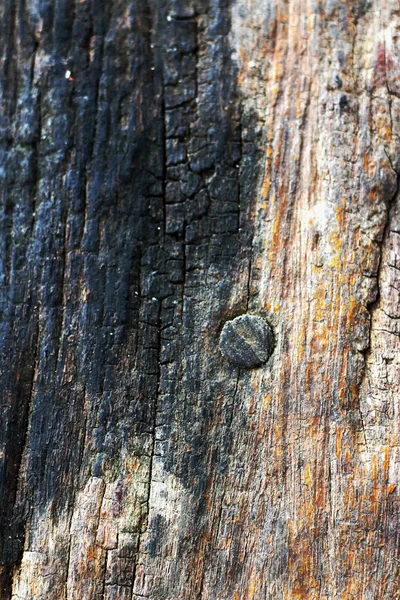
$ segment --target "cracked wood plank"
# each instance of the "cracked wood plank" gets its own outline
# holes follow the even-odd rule
[[[0,286],[1,367],[0,598],[6,600],[131,600],[145,597],[151,600],[400,599],[399,409],[400,229],[399,173],[400,91],[399,9],[395,0],[186,0],[65,0],[56,2],[3,0],[0,7]],[[265,317],[274,328],[276,344],[271,360],[257,370],[241,370],[224,359],[218,348],[223,323],[247,312]]]

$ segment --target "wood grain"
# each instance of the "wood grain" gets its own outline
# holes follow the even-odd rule
[[[6,600],[273,600],[394,600],[400,597],[399,409],[400,375],[400,207],[398,195],[400,112],[400,10],[395,0],[111,0],[3,1],[0,5],[0,332],[1,356],[0,598]],[[261,316],[272,325],[276,343],[271,359],[258,369],[242,370],[224,359],[218,347],[225,322],[245,313]]]

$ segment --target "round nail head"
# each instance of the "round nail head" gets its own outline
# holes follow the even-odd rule
[[[219,347],[222,354],[230,363],[240,367],[250,369],[258,367],[266,363],[272,354],[274,347],[274,335],[272,329],[268,323],[264,318],[258,316],[245,314],[226,322],[221,333]]]

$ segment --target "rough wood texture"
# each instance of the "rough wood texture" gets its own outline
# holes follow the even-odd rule
[[[359,599],[394,600],[400,598],[400,369],[400,203],[398,197],[400,113],[400,10],[396,0],[27,0],[0,1],[0,200],[1,453],[0,600],[182,600]],[[217,347],[224,322],[245,313],[263,316],[273,325],[276,344],[271,360],[256,370],[242,370],[226,362]]]

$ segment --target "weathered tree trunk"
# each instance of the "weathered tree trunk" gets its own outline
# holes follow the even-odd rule
[[[150,600],[400,599],[400,202],[398,196],[400,113],[400,8],[393,0],[0,0],[1,187],[0,252],[1,433],[0,524],[1,600]],[[259,368],[241,369],[225,359],[217,347],[224,322],[245,313],[264,317],[274,329],[275,349],[269,361]]]

